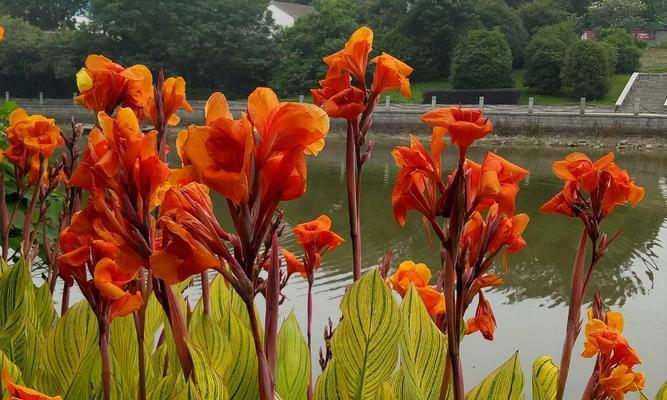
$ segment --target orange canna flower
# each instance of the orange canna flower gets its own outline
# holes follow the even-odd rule
[[[503,246],[507,247],[509,254],[512,254],[524,247],[526,243],[522,236],[523,233],[529,221],[528,214],[522,213],[511,217],[512,218],[504,217],[498,227],[495,235],[492,239],[489,245],[489,251],[492,252]]]
[[[248,201],[251,158],[253,147],[253,135],[251,123],[244,115],[238,120],[234,120],[225,97],[222,93],[216,92],[209,97],[205,107],[206,126],[190,126],[187,130],[180,133],[177,142],[177,147],[184,166],[191,166],[195,180],[205,184],[232,201],[238,204],[243,204]]]
[[[474,141],[482,138],[490,133],[493,129],[493,125],[488,119],[483,117],[482,113],[479,109],[469,108],[454,107],[452,108],[440,108],[426,113],[420,118],[425,122],[434,127],[434,132],[448,133],[451,137],[452,143],[458,146],[460,150],[460,158],[463,159],[469,147]]]
[[[144,106],[146,103],[146,99],[153,92],[152,83],[152,76],[148,68],[142,65],[135,65],[129,68],[125,68],[101,55],[91,55],[86,58],[85,66],[76,75],[77,84],[80,94],[74,100],[86,108],[96,112],[103,111],[111,115],[118,106],[130,107],[141,120],[145,114]]]
[[[628,202],[635,206],[644,197],[645,189],[634,184],[634,179],[630,178],[626,170],[622,170],[612,162],[607,165],[606,169],[611,175],[610,185],[606,190],[604,194],[602,208],[606,213],[610,213],[618,205],[626,204]]]
[[[184,227],[168,218],[161,218],[162,232],[162,248],[150,257],[150,264],[153,275],[163,280],[169,284],[173,284],[181,282],[191,276],[202,272],[206,269],[218,267],[221,263],[209,250],[206,246],[194,238]]]
[[[39,174],[41,163],[47,163],[54,150],[64,144],[60,129],[55,125],[55,120],[46,118],[40,115],[28,115],[21,107],[10,113],[10,125],[6,132],[9,147],[4,152],[4,156],[21,171],[29,174],[31,183],[36,183],[40,178]]]
[[[429,285],[431,274],[430,269],[423,263],[415,263],[412,261],[404,261],[399,266],[393,275],[387,279],[387,284],[393,288],[401,297],[405,297],[411,285],[414,285],[426,308],[430,316],[433,318],[445,313],[445,302],[444,295]]]
[[[117,263],[110,258],[103,258],[95,264],[94,275],[94,284],[102,295],[112,300],[116,300],[126,294],[125,286],[136,278],[138,270],[138,264],[132,267],[123,264]]]
[[[417,291],[423,302],[426,308],[429,315],[434,318],[445,313],[446,312],[445,301],[444,295],[435,289],[430,286],[426,286],[424,287],[416,287]]]
[[[143,303],[143,299],[140,292],[138,291],[134,294],[127,292],[121,297],[113,301],[110,308],[109,315],[109,321],[112,321],[114,318],[126,316],[132,313],[141,307]]]
[[[332,250],[344,242],[343,238],[331,231],[331,220],[327,215],[322,215],[314,220],[296,225],[292,231],[298,244],[304,249],[304,262],[300,262],[293,254],[284,249],[282,251],[286,261],[289,275],[295,272],[299,272],[304,278],[308,279],[308,274],[315,270],[320,266],[321,256],[325,251]]]
[[[590,193],[597,188],[600,179],[599,172],[613,162],[614,158],[614,154],[610,152],[598,160],[593,162],[584,154],[577,151],[566,156],[564,160],[554,162],[552,168],[553,171],[557,176],[566,181],[576,181],[585,191]]]
[[[367,27],[361,27],[354,32],[346,43],[343,49],[335,53],[324,58],[324,62],[333,70],[350,72],[355,79],[359,82],[365,82],[365,75],[368,62],[368,55],[372,49],[373,35],[373,31]]]
[[[528,175],[528,171],[508,161],[492,152],[487,152],[481,167],[481,176],[477,196],[479,196],[479,204],[478,209],[482,209],[488,207],[493,202],[497,203],[500,215],[512,215],[515,210],[515,204],[516,196],[519,190],[518,182]]]
[[[475,332],[480,331],[485,339],[491,341],[493,340],[494,334],[496,327],[496,320],[491,305],[485,297],[482,292],[479,292],[479,298],[475,316],[466,322],[466,335],[471,334]]]
[[[168,125],[175,126],[180,122],[180,117],[175,113],[181,108],[190,113],[194,110],[186,100],[186,81],[181,77],[170,77],[164,81],[162,91],[164,115]],[[155,127],[158,127],[157,114],[153,90],[146,97],[146,103],[145,107],[148,118]]]
[[[350,119],[355,118],[365,110],[365,94],[361,89],[351,86],[351,76],[347,73],[342,73],[337,66],[328,70],[324,80],[319,81],[321,89],[311,89],[314,104],[321,106],[330,117]]]
[[[60,234],[60,244],[62,255],[58,258],[59,272],[61,276],[68,286],[72,286],[74,282],[73,277],[76,274],[86,276],[85,265],[89,261],[90,254],[90,247],[92,244],[92,240],[89,236],[77,234],[70,231],[70,227],[66,227]]]
[[[399,88],[403,97],[411,97],[410,83],[408,77],[413,72],[412,68],[403,62],[388,54],[383,52],[380,56],[375,57],[371,62],[377,64],[374,76],[372,90],[374,98],[384,92]]]
[[[418,211],[428,219],[434,218],[436,203],[439,191],[444,191],[444,186],[441,179],[441,154],[445,147],[441,133],[434,132],[431,142],[430,155],[424,148],[420,141],[415,137],[411,137],[411,148],[400,146],[391,151],[398,167],[400,168],[392,194],[392,203],[395,217],[400,225],[404,225],[407,220],[407,212],[413,209]]]
[[[0,25],[0,42],[4,40],[4,36],[5,32],[4,27]]]
[[[2,379],[7,390],[9,396],[8,400],[62,400],[62,396],[49,396],[37,391],[38,390],[31,389],[24,386],[13,383],[7,366],[4,366],[2,370]]]
[[[431,276],[431,270],[423,263],[415,263],[412,261],[403,261],[392,276],[388,279],[388,283],[403,297],[405,296],[409,288],[410,284],[414,284],[416,288],[424,287],[428,286]]]
[[[470,253],[469,258],[470,262],[475,262],[482,251],[493,254],[503,247],[507,248],[509,254],[512,254],[524,247],[526,243],[522,235],[529,221],[528,215],[524,213],[518,214],[512,217],[504,216],[498,214],[498,205],[494,203],[489,210],[486,221],[478,211],[473,212],[465,227],[460,243],[467,244]],[[485,237],[488,242],[482,242]]]
[[[605,377],[601,377],[599,381],[600,386],[606,394],[615,400],[623,400],[626,393],[631,392],[639,392],[644,388],[645,380],[644,374],[640,372],[633,372],[632,369],[624,365],[619,365],[613,369],[609,375]]]
[[[562,214],[570,217],[574,216],[573,206],[578,196],[577,191],[577,185],[576,181],[566,181],[562,190],[546,203],[540,207],[540,211],[545,212]]]
[[[622,364],[631,367],[640,363],[639,357],[622,334],[623,321],[622,316],[610,318],[608,315],[608,324],[598,319],[590,319],[587,324],[585,330],[586,339],[582,356],[588,358],[601,354],[611,358],[611,364]]]

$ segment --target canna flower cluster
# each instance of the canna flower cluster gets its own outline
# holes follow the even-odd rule
[[[589,309],[589,320],[585,328],[586,339],[582,356],[586,358],[597,357],[596,369],[593,376],[598,378],[593,385],[593,398],[612,398],[616,400],[622,400],[627,392],[639,392],[643,389],[645,380],[644,374],[633,370],[636,365],[640,363],[639,357],[623,335],[624,319],[622,313],[609,311],[601,315],[601,319],[594,318],[592,309]]]
[[[302,247],[304,254],[302,260],[286,249],[282,249],[282,254],[286,262],[288,275],[299,273],[304,279],[311,280],[314,273],[319,267],[321,263],[321,256],[328,251],[334,249],[344,242],[343,238],[331,231],[331,220],[327,215],[322,215],[314,220],[296,225],[292,232],[298,244]]]
[[[38,182],[46,171],[46,167],[49,159],[55,150],[64,144],[60,129],[56,125],[55,120],[39,115],[28,115],[23,109],[19,108],[10,113],[10,125],[6,132],[9,147],[0,154],[0,159],[5,158],[13,164],[18,170],[17,180],[21,181],[27,176],[31,185]]]
[[[564,181],[564,187],[559,193],[541,207],[541,211],[562,214],[568,216],[579,216],[586,223],[598,222],[611,212],[618,205],[629,203],[635,205],[644,197],[644,189],[634,184],[634,180],[623,170],[614,163],[614,153],[609,153],[593,163],[585,154],[576,152],[569,155],[563,160],[554,162],[552,169],[557,176]]]
[[[519,190],[519,182],[528,174],[526,170],[491,152],[487,153],[480,165],[466,158],[467,150],[475,141],[492,132],[492,125],[477,109],[441,108],[424,114],[421,119],[433,126],[430,145],[428,149],[414,135],[410,139],[410,146],[398,146],[391,152],[399,169],[391,199],[396,220],[401,226],[406,223],[410,210],[421,214],[429,237],[432,230],[440,241],[443,264],[437,288],[430,290],[443,297],[444,317],[436,319],[436,323],[448,336],[453,377],[455,398],[463,398],[463,382],[458,349],[461,331],[470,334],[480,331],[487,340],[492,340],[496,326],[496,320],[491,305],[483,294],[485,288],[502,284],[502,277],[489,272],[500,252],[512,254],[526,245],[522,235],[529,221],[526,214],[515,214],[516,197]],[[451,142],[459,148],[458,167],[451,173],[446,175],[442,169],[442,153],[446,147],[445,136],[450,136]],[[399,267],[392,285],[399,293],[406,291],[406,283],[401,284],[401,279],[420,282],[406,277],[421,275],[411,271],[408,275]],[[461,323],[466,310],[475,297],[479,297],[475,317],[468,320],[464,328]],[[432,314],[437,314],[429,303],[434,296],[421,296]],[[447,387],[449,376],[445,374],[442,387]],[[444,225],[440,221],[441,216],[445,218]]]
[[[314,103],[319,106],[332,118],[345,119],[347,124],[346,149],[346,185],[348,197],[348,210],[353,256],[353,280],[358,280],[361,276],[361,235],[360,200],[361,182],[360,178],[363,165],[370,157],[374,146],[372,139],[366,144],[366,137],[372,124],[371,117],[381,94],[398,88],[403,96],[411,97],[409,77],[413,69],[403,62],[384,52],[378,56],[369,60],[373,42],[373,31],[367,27],[361,27],[355,31],[342,49],[324,58],[328,68],[324,79],[320,81],[320,88],[311,90]],[[368,82],[366,76],[369,63],[375,65],[372,81]]]
[[[412,261],[403,261],[398,267],[396,271],[391,277],[387,279],[387,284],[391,287],[402,297],[406,295],[410,286],[413,285],[421,298],[429,314],[433,319],[445,313],[445,302],[444,295],[429,284],[431,277],[431,270],[423,263],[415,263]]]

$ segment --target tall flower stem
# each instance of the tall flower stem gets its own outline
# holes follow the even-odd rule
[[[307,305],[307,339],[308,353],[310,358],[312,358],[311,342],[312,320],[313,306],[312,291],[314,280],[314,270],[308,274],[308,282]],[[307,395],[308,400],[312,400],[314,395],[313,391],[312,372],[313,371],[309,371],[309,377]]]
[[[567,378],[571,361],[572,351],[581,327],[581,319],[580,315],[583,298],[584,282],[584,264],[587,240],[587,232],[585,227],[581,235],[573,267],[570,298],[565,339],[563,345],[557,384],[557,400],[562,400],[564,395]]]
[[[109,324],[107,318],[105,317],[98,316],[99,341],[102,369],[102,380],[103,400],[111,400],[111,395],[112,375],[109,351],[110,340],[109,329]]]
[[[146,379],[145,356],[144,340],[145,326],[145,307],[143,306],[133,314],[134,318],[135,328],[137,336],[138,358],[139,375],[138,390],[138,400],[146,400]]]
[[[356,176],[357,166],[357,162],[354,126],[357,122],[348,120],[347,125],[346,150],[346,176],[350,233],[353,251],[353,277],[354,281],[360,279],[361,275],[361,247],[360,224],[358,204],[358,188]]]
[[[258,361],[259,393],[260,400],[274,400],[274,391],[268,362],[265,350],[262,341],[256,313],[253,302],[252,300],[245,302],[251,325],[255,347],[256,354]]]
[[[204,315],[208,316],[211,314],[210,297],[210,285],[208,271],[206,270],[201,272],[200,276],[201,280],[202,294],[203,309]]]

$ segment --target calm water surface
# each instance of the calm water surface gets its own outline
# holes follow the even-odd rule
[[[518,349],[526,377],[526,394],[530,398],[531,363],[539,356],[549,354],[558,363],[564,335],[571,268],[581,227],[580,220],[539,213],[538,208],[561,188],[562,184],[551,172],[551,161],[563,158],[571,149],[494,147],[489,149],[530,170],[530,174],[521,184],[516,211],[529,213],[531,220],[525,233],[526,247],[509,258],[509,273],[503,285],[488,292],[498,323],[494,342],[485,341],[479,333],[465,338],[462,348],[466,387],[471,388]],[[621,226],[625,230],[600,263],[593,277],[591,289],[600,289],[609,308],[621,310],[625,316],[625,334],[644,362],[637,368],[647,374],[646,392],[651,399],[667,376],[667,252],[667,155],[663,153],[645,154],[617,154],[617,163],[627,170],[646,191],[645,199],[636,207],[618,207],[601,228],[611,234]],[[412,214],[404,227],[398,226],[393,216],[390,198],[397,170],[389,152],[399,141],[390,139],[377,146],[370,161],[365,165],[361,201],[363,245],[363,264],[369,268],[377,264],[387,249],[394,249],[394,267],[404,259],[427,263],[435,274],[440,267],[438,248],[428,246],[420,216]],[[319,156],[308,158],[308,189],[304,198],[283,204],[287,228],[326,213],[333,219],[333,230],[348,238],[343,141],[333,138]],[[314,294],[315,308],[313,326],[314,344],[313,369],[318,375],[317,350],[323,342],[321,333],[328,319],[338,321],[340,314],[339,303],[352,278],[351,248],[349,241],[326,255],[316,275]],[[285,316],[294,308],[305,332],[307,283],[298,276],[293,276],[285,290],[287,298],[280,310]],[[570,398],[578,398],[592,370],[594,361],[576,356],[583,350],[583,331],[576,345],[568,385]],[[215,198],[217,214],[224,225],[228,225],[225,203]],[[448,148],[443,158],[447,167],[453,168],[456,157],[453,150]],[[299,251],[288,229],[282,244],[291,250]],[[485,150],[472,149],[471,159],[481,163]],[[192,300],[199,296],[199,287],[193,287],[190,294]],[[604,153],[589,151],[596,158]],[[475,300],[468,314],[474,314]]]

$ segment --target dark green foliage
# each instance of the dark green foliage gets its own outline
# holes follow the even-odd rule
[[[647,9],[646,3],[641,0],[598,0],[589,5],[587,13],[587,19],[589,26],[597,28],[621,28],[627,31],[639,28],[645,28],[647,24],[645,17]]]
[[[605,65],[610,76],[614,74],[616,68],[616,64],[618,59],[618,52],[617,48],[613,45],[607,42],[599,41],[601,42],[596,42],[603,48],[605,56],[604,59]]]
[[[599,35],[601,40],[615,47],[617,54],[615,69],[615,73],[629,73],[637,71],[640,65],[641,51],[630,35],[623,30],[618,28],[612,29],[602,30]]]
[[[562,76],[563,84],[572,88],[576,96],[581,96],[590,99],[595,99],[603,97],[608,91],[610,87],[610,73],[607,61],[610,55],[605,50],[605,46],[598,42],[588,41],[577,41],[572,44],[567,51],[562,72]]]
[[[91,0],[91,31],[103,34],[105,39],[100,47],[108,56],[124,64],[144,63],[151,69],[165,68],[169,74],[183,75],[190,87],[204,87],[213,90],[222,90],[231,98],[245,96],[254,86],[267,84],[271,70],[275,63],[275,50],[270,36],[272,21],[267,10],[268,0],[192,0],[185,2],[174,0],[165,0],[158,2],[151,0]]]
[[[491,31],[479,30],[471,30],[459,43],[455,49],[452,61],[452,72],[451,76],[453,87],[459,89],[494,88],[508,88],[514,85],[512,77],[512,58],[509,46],[503,34],[498,30]]]
[[[545,94],[558,92],[561,88],[561,71],[565,54],[568,46],[556,37],[548,38],[538,36],[531,40],[529,46],[531,57],[526,59],[525,76],[525,84],[538,93]]]
[[[475,4],[475,11],[478,16],[481,23],[487,29],[492,30],[497,28],[504,34],[506,38],[512,53],[512,63],[515,68],[523,65],[525,47],[528,41],[529,36],[524,24],[516,11],[512,9],[502,0],[477,0]]]
[[[309,89],[317,87],[317,81],[323,78],[327,67],[321,59],[343,47],[347,39],[357,27],[355,19],[355,3],[351,0],[323,0],[316,3],[317,13],[297,20],[294,26],[281,32],[277,37],[279,52],[279,62],[276,68],[271,84],[282,96],[291,95],[307,94]]]
[[[568,12],[564,10],[556,0],[534,0],[521,6],[518,11],[525,27],[531,35],[538,31],[541,27],[558,24],[567,20],[571,16]]]
[[[0,0],[0,15],[6,15],[22,19],[35,26],[47,30],[52,30],[58,28],[70,28],[74,27],[74,16],[83,9],[88,2],[87,0]]]

